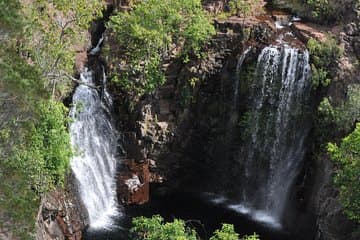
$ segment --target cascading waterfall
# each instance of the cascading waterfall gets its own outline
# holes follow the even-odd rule
[[[241,194],[241,204],[232,205],[229,207],[248,215],[257,220],[270,224],[274,227],[280,227],[282,218],[290,190],[298,173],[305,156],[305,139],[308,134],[310,127],[308,120],[310,93],[311,87],[309,78],[310,76],[309,55],[307,51],[284,45],[282,46],[270,46],[264,48],[258,58],[255,77],[250,92],[251,105],[246,120],[249,134],[245,136],[245,143],[240,152],[238,158],[241,165],[241,170],[239,174]]]
[[[70,126],[71,141],[76,153],[71,162],[71,167],[78,182],[80,196],[88,212],[89,220],[89,225],[91,229],[107,228],[111,225],[113,216],[119,215],[116,198],[115,185],[116,163],[115,158],[117,139],[115,130],[112,125],[109,113],[111,106],[111,100],[106,90],[106,77],[104,71],[103,82],[103,90],[101,95],[98,90],[90,86],[94,85],[92,72],[86,69],[81,75],[80,79],[82,83],[77,87],[73,97],[73,107],[71,108],[70,115],[73,120]]]
[[[248,53],[251,51],[252,47],[248,47],[240,56],[237,63],[236,67],[235,78],[234,98],[234,109],[237,109],[238,101],[239,90],[240,74],[242,66]]]

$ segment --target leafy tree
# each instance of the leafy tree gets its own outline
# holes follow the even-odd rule
[[[83,46],[89,22],[95,18],[100,16],[104,5],[104,1],[94,0],[56,0],[50,1],[44,0],[28,1],[22,0],[21,14],[22,14],[26,23],[24,26],[24,33],[21,42],[18,46],[22,56],[26,56],[28,62],[32,63],[38,67],[41,73],[41,77],[46,80],[43,85],[55,95],[56,89],[61,96],[63,91],[68,90],[69,84],[69,77],[73,71],[76,49],[77,46]]]
[[[200,0],[150,0],[148,1],[142,1],[134,5],[134,10],[130,12],[119,12],[115,16],[111,17],[108,26],[114,33],[117,44],[122,51],[120,52],[122,66],[120,70],[120,74],[117,79],[119,84],[123,89],[131,94],[140,95],[153,90],[158,86],[164,83],[165,79],[164,73],[161,67],[163,61],[173,56],[175,52],[179,53],[181,48],[184,55],[192,54],[200,56],[200,51],[203,46],[215,32],[214,27],[212,26],[208,17],[202,9]]]
[[[217,230],[213,233],[215,234],[209,239],[212,240],[238,240],[239,238],[239,234],[236,233],[234,229],[234,226],[230,224],[223,224],[221,230]]]
[[[173,222],[165,223],[162,217],[158,215],[156,215],[151,218],[147,218],[143,217],[134,218],[132,222],[134,226],[132,227],[131,232],[135,234],[135,239],[152,240],[196,240],[196,234],[194,230],[189,229],[185,227],[184,221],[176,219]]]
[[[2,159],[0,163],[0,220],[1,226],[14,233],[22,239],[28,239],[34,230],[36,214],[38,210],[41,194],[62,184],[69,165],[69,160],[72,153],[70,143],[69,135],[66,128],[67,116],[66,108],[61,103],[45,100],[39,102],[35,111],[26,112],[29,114],[24,120],[12,118],[6,123],[2,123],[2,129],[0,132],[0,155]]]
[[[155,215],[150,218],[142,217],[133,218],[133,226],[130,231],[134,234],[134,240],[197,240],[199,239],[196,233],[193,229],[187,228],[183,220],[176,219],[172,222],[168,222],[164,223],[164,219],[160,215]],[[233,225],[229,224],[223,224],[221,230],[216,230],[210,240],[238,240],[240,235],[236,233]],[[240,240],[259,240],[259,236],[255,233],[253,235],[245,236]]]
[[[331,124],[335,125],[340,131],[347,133],[353,129],[355,122],[359,121],[360,117],[360,85],[356,84],[348,85],[347,94],[347,99],[342,103],[337,106],[333,106],[330,98],[324,98],[320,104],[318,109],[319,113],[320,121],[319,123],[323,126],[321,131],[326,131],[325,129],[329,128]]]
[[[21,26],[21,18],[19,15],[19,10],[21,6],[19,2],[20,1],[15,0],[11,1],[5,0],[0,0],[0,20],[1,18],[0,25],[0,36],[7,33],[8,34],[14,31],[20,26]],[[2,37],[0,37],[1,41]]]
[[[62,88],[69,84],[69,77],[73,70],[74,55],[76,51],[75,46],[81,45],[83,40],[80,36],[87,31],[88,23],[94,18],[101,15],[103,1],[93,0],[53,0],[15,1],[0,0],[0,105],[1,109],[0,124],[0,228],[13,233],[21,239],[33,239],[35,221],[41,195],[47,191],[61,185],[67,172],[71,153],[70,139],[66,128],[67,122],[67,109],[60,102],[49,100],[51,95],[56,101],[55,92],[61,97]]]
[[[331,157],[336,163],[338,168],[337,168],[334,180],[337,187],[339,188],[340,192],[339,198],[344,208],[344,211],[347,216],[358,223],[360,223],[360,185],[359,181],[360,177],[360,124],[358,123],[354,131],[349,135],[342,140],[340,146],[332,143],[328,143],[328,151]]]
[[[250,15],[253,11],[254,7],[258,5],[260,2],[260,0],[230,0],[229,2],[229,6],[232,13],[237,14],[238,16],[242,15],[245,22],[245,18]]]
[[[312,15],[315,17],[324,17],[326,18],[334,14],[335,9],[333,9],[329,3],[329,0],[306,0],[306,2],[312,9]]]
[[[307,47],[310,53],[310,57],[312,73],[312,85],[315,89],[321,86],[325,87],[329,85],[331,81],[329,74],[329,70],[332,63],[336,62],[341,56],[343,54],[342,49],[339,48],[335,39],[329,36],[325,41],[321,42],[314,39],[310,39],[307,43]]]

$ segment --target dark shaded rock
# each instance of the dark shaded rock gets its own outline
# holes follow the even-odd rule
[[[359,27],[353,22],[348,24],[344,27],[344,29],[346,34],[350,36],[358,36],[360,34]]]
[[[74,177],[70,175],[64,189],[59,188],[47,194],[43,197],[40,208],[37,220],[37,227],[36,240],[51,240],[55,239],[74,240],[82,240],[82,230],[88,225],[87,218],[87,212],[78,195],[74,181],[75,181]]]

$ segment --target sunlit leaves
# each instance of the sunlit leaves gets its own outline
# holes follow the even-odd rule
[[[337,164],[337,168],[335,178],[335,185],[339,188],[340,192],[340,200],[344,208],[346,215],[351,219],[359,223],[360,223],[360,154],[360,124],[358,123],[354,131],[349,135],[342,140],[340,146],[330,143],[328,145],[328,151],[331,157]]]
[[[187,229],[183,220],[176,219],[172,222],[168,222],[164,223],[164,219],[158,215],[156,215],[151,218],[139,217],[133,219],[132,222],[133,226],[130,232],[134,233],[134,239],[141,240],[197,240],[195,231],[188,228]]]
[[[134,234],[132,239],[137,240],[199,240],[200,238],[197,234],[194,229],[187,227],[185,221],[178,219],[174,219],[173,222],[164,222],[164,219],[159,215],[155,215],[150,218],[143,217],[139,217],[133,218],[132,222],[133,226],[130,232]],[[235,232],[234,226],[231,224],[222,224],[221,229],[216,230],[213,235],[209,240],[259,240],[259,236],[255,233],[251,235],[245,236],[243,238],[239,238],[239,234]]]
[[[184,55],[190,54],[200,56],[201,49],[215,31],[208,17],[202,9],[201,4],[199,0],[150,0],[140,2],[136,4],[131,12],[120,12],[116,15],[110,18],[109,27],[115,33],[118,46],[121,48],[121,60],[125,61],[126,65],[126,69],[122,71],[117,79],[123,89],[131,94],[140,95],[153,90],[158,86],[164,83],[165,79],[161,66],[164,60],[173,57],[174,52],[180,52]]]
[[[214,236],[211,237],[210,240],[238,240],[239,238],[239,234],[236,233],[234,229],[234,226],[230,224],[223,224],[221,230],[217,230],[214,232]]]

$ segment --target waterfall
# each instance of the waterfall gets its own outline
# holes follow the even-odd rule
[[[241,204],[236,204],[229,207],[242,213],[250,215],[254,219],[268,223],[276,227],[280,227],[283,214],[290,192],[305,156],[305,141],[310,129],[308,114],[311,87],[310,78],[309,53],[305,50],[301,50],[285,45],[281,46],[270,46],[264,48],[258,58],[255,77],[250,87],[250,104],[247,121],[247,136],[237,158],[242,168],[239,174],[240,184],[239,182]]]
[[[237,63],[236,68],[235,82],[234,95],[234,109],[237,109],[238,102],[239,84],[240,80],[240,76],[241,68],[247,55],[250,51],[252,48],[253,47],[248,47],[240,56]]]
[[[110,117],[111,100],[109,95],[106,90],[106,78],[104,68],[103,71],[103,89],[101,95],[98,90],[91,86],[95,85],[93,79],[93,72],[86,69],[81,75],[80,80],[85,84],[81,84],[77,87],[73,96],[73,106],[70,112],[70,116],[73,120],[70,126],[71,142],[76,152],[71,161],[71,168],[78,182],[78,186],[81,198],[88,212],[90,228],[93,229],[106,228],[112,225],[112,217],[119,214],[117,206],[115,186],[116,162],[114,157],[116,149],[117,141],[116,132],[112,125]]]

